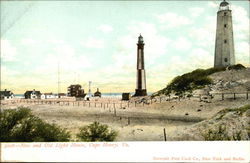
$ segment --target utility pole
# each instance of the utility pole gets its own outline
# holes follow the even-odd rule
[[[89,81],[89,97],[91,97],[91,85],[92,81]]]
[[[58,62],[58,97],[59,99],[60,87],[60,73],[59,60]]]

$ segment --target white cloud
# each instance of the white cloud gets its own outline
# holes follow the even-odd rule
[[[53,73],[57,72],[58,68],[58,62],[60,66],[60,71],[66,74],[67,73],[74,73],[72,72],[83,70],[83,69],[91,67],[90,60],[88,57],[84,56],[84,54],[78,55],[76,55],[75,49],[71,46],[69,44],[63,43],[64,44],[59,44],[54,47],[54,51],[52,54],[48,54],[49,57],[45,57],[45,58],[42,62],[41,66],[37,67],[34,71],[38,73],[44,74]]]
[[[162,27],[167,29],[172,28],[180,27],[180,26],[192,24],[192,22],[190,18],[183,16],[179,15],[175,13],[167,12],[169,13],[155,15],[159,22],[165,25]]]
[[[217,3],[213,1],[209,1],[208,4],[208,6],[214,8],[218,8],[219,7],[219,3],[218,5]]]
[[[155,25],[156,24],[152,24],[144,22],[132,22],[128,27],[128,29],[130,33],[130,43],[128,43],[133,45],[132,49],[134,49],[134,56],[136,53],[136,48],[137,50],[136,42],[137,44],[139,34],[141,33],[142,37],[143,36],[145,44],[145,48],[144,53],[145,51],[145,59],[147,64],[153,64],[157,58],[167,53],[167,47],[170,41],[171,40],[164,36],[159,34]]]
[[[36,42],[36,41],[30,38],[24,38],[26,39],[22,39],[21,42],[23,45],[33,46]]]
[[[105,24],[101,25],[98,27],[98,31],[99,30],[105,33],[109,33],[113,31],[113,30],[112,26]]]
[[[234,32],[235,37],[239,39],[243,39],[248,40],[250,36],[249,33],[250,33],[249,24],[250,20],[246,10],[242,7],[240,6],[232,5],[232,9],[233,25],[234,25],[233,27],[234,31],[238,31],[236,32]]]
[[[9,40],[2,40],[1,38],[1,59],[3,59],[5,61],[14,61],[16,56],[17,52],[16,48],[11,44]]]
[[[196,7],[191,8],[187,9],[189,10],[191,16],[195,18],[199,16],[204,12],[204,8]]]
[[[189,50],[191,46],[191,42],[187,39],[184,37],[179,37],[175,40],[174,45],[174,47],[178,50],[185,50],[183,51]]]
[[[105,47],[104,46],[104,41],[100,39],[96,39],[96,38],[91,37],[89,38],[85,41],[81,43],[83,46],[90,48],[97,48],[97,49]]]
[[[240,42],[235,45],[235,51],[236,63],[240,63],[245,65],[248,66],[250,65],[250,43],[246,41],[242,42]]]

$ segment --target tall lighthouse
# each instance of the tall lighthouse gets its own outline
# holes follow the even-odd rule
[[[143,37],[141,35],[138,37],[137,50],[137,71],[136,84],[135,95],[133,96],[145,96],[147,95],[146,84],[146,76],[144,66],[144,45]]]
[[[233,31],[232,16],[232,12],[230,9],[229,3],[224,0],[224,1],[220,3],[219,10],[217,13],[217,24],[216,33],[215,52],[214,63],[214,67],[225,67],[236,64],[235,63],[235,57],[234,44]]]

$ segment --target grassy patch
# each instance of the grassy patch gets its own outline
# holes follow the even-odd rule
[[[219,126],[215,129],[209,129],[206,131],[202,133],[201,134],[205,140],[206,141],[232,141],[230,140],[236,141],[243,140],[242,133],[241,131],[236,131],[231,135],[230,136],[227,130],[226,126],[223,126],[221,125]]]
[[[240,115],[241,115],[249,109],[250,109],[250,105],[246,105],[238,108],[229,108],[219,111],[218,114],[221,114],[219,118],[217,118],[217,120],[222,119],[222,116],[223,118],[225,114],[231,112],[236,112]]]
[[[177,95],[182,95],[186,92],[188,92],[190,93],[195,89],[203,88],[205,85],[212,84],[212,79],[208,77],[210,75],[216,72],[223,71],[227,69],[223,67],[221,68],[216,68],[202,69],[198,69],[193,71],[189,73],[184,74],[180,76],[175,77],[165,88],[157,92],[152,95],[153,97],[156,96],[163,94],[165,95],[169,95],[170,93],[174,93]]]

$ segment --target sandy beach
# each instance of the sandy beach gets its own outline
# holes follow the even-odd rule
[[[180,136],[176,137],[176,133],[183,130],[185,128],[196,124],[212,117],[221,110],[228,108],[236,108],[250,103],[249,99],[240,98],[236,100],[230,99],[226,99],[222,102],[219,100],[214,100],[213,102],[209,103],[201,101],[195,98],[167,101],[161,101],[161,103],[154,103],[147,105],[139,105],[135,106],[132,102],[129,106],[125,106],[127,102],[122,102],[118,99],[113,99],[111,102],[105,98],[100,98],[95,106],[89,106],[82,101],[81,100],[78,107],[78,103],[66,105],[67,103],[61,105],[57,103],[53,104],[44,104],[4,101],[1,106],[2,109],[10,109],[22,106],[31,108],[33,114],[39,117],[49,123],[54,123],[70,131],[73,137],[72,140],[75,140],[75,135],[79,132],[79,128],[96,121],[106,124],[119,133],[116,141],[164,141],[164,136],[163,129],[166,129],[167,140],[181,140]],[[104,104],[109,102],[111,104],[104,107]],[[119,104],[114,107],[113,103]]]

